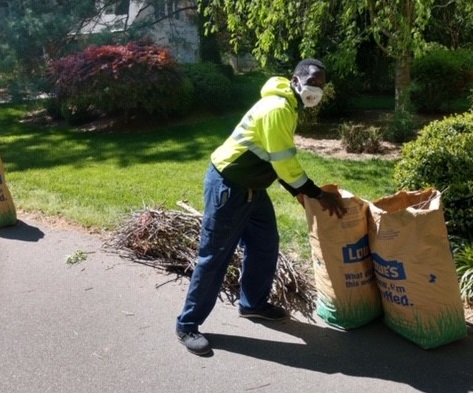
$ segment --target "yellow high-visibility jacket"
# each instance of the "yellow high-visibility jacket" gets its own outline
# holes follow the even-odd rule
[[[298,102],[287,78],[281,77],[272,77],[264,85],[261,90],[261,98],[245,115],[224,143],[211,154],[211,161],[222,176],[230,181],[250,189],[266,189],[278,178],[284,187],[294,195],[301,192],[313,197],[317,197],[320,191],[307,176],[296,157],[296,149],[294,141],[294,135],[298,119]]]

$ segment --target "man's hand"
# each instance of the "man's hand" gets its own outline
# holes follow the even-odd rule
[[[304,194],[297,194],[296,197],[297,200],[303,208],[305,207],[304,198]]]
[[[322,191],[321,197],[317,199],[321,205],[324,211],[328,210],[331,217],[335,213],[338,218],[342,218],[346,214],[347,210],[343,205],[342,199],[339,193],[334,193],[330,192]]]

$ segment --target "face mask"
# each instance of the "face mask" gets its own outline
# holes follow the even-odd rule
[[[323,95],[323,91],[320,87],[302,85],[300,82],[296,89],[296,91],[300,96],[305,108],[309,107],[313,107],[317,105],[321,100]]]

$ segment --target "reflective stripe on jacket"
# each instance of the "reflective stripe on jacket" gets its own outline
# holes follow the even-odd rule
[[[273,77],[266,82],[261,91],[262,98],[247,112],[226,141],[211,154],[211,161],[220,173],[229,180],[247,188],[260,189],[267,188],[278,178],[294,189],[301,187],[308,179],[296,157],[296,150],[294,142],[294,135],[298,118],[296,98],[290,86],[290,82],[287,78],[279,77]]]

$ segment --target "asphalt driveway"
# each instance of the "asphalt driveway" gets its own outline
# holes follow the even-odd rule
[[[0,393],[42,393],[47,392],[74,393],[141,392],[145,393],[232,392],[410,393],[415,392],[442,393],[473,393],[473,333],[470,328],[467,338],[433,350],[423,350],[389,330],[379,321],[349,332],[333,329],[317,318],[314,322],[296,318],[282,323],[255,323],[238,317],[235,305],[220,301],[201,331],[207,334],[214,350],[211,357],[198,357],[189,353],[177,341],[174,331],[175,319],[181,308],[188,284],[187,279],[177,279],[149,267],[131,262],[105,250],[100,236],[20,216],[17,226],[0,229]],[[79,251],[85,253],[88,259],[72,265],[66,263],[67,257]]]

